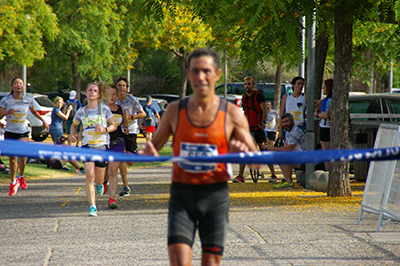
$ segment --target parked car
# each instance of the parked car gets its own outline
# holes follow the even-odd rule
[[[153,98],[152,104],[151,104],[155,109],[157,112],[158,113],[162,110],[163,110],[165,105],[167,102],[167,101],[163,99],[159,99]],[[143,119],[139,119],[138,124],[139,122],[140,134],[141,132],[144,136],[144,132]],[[143,108],[146,106],[146,98],[138,97],[139,101]],[[156,123],[158,123],[157,117],[156,119]]]
[[[226,99],[230,102],[237,106],[238,107],[243,110],[242,107],[242,95],[231,94],[227,94]],[[219,97],[224,98],[224,95],[218,95]]]
[[[373,148],[378,128],[383,123],[396,124],[400,124],[400,95],[394,94],[381,93],[382,94],[350,95],[348,104],[349,108],[350,122],[350,127],[348,140],[349,142],[349,148]],[[354,167],[355,178],[358,180],[365,180],[368,170],[369,162],[352,162],[350,166],[351,171]]]
[[[149,95],[152,97],[152,98],[163,99],[167,101],[169,103],[173,102],[174,101],[179,100],[179,95],[169,94],[149,94],[147,95],[145,95],[139,96],[145,98]]]
[[[27,93],[27,97],[33,98],[34,99],[33,103],[34,107],[37,111],[42,117],[50,126],[51,123],[51,114],[54,107],[54,103],[45,95],[41,94],[37,94]],[[27,115],[27,119],[29,122],[30,135],[33,141],[43,141],[48,137],[49,133],[43,126],[42,122],[38,119],[29,111]],[[0,92],[0,100],[9,94],[9,92]]]
[[[64,99],[64,103],[65,101],[66,103],[69,98],[69,91],[61,90],[60,90],[56,92],[48,92],[43,94],[46,95],[47,95],[50,100],[53,101],[58,96],[62,97]],[[83,104],[83,102],[86,98],[86,96],[85,94],[81,92],[81,100],[80,100]]]
[[[274,99],[275,85],[274,83],[257,83],[256,89],[261,92],[262,92],[266,100],[271,101]],[[228,83],[227,86],[227,94],[233,94],[242,95],[245,93],[244,84],[242,83]],[[292,85],[290,84],[282,84],[281,87],[281,99],[286,93],[290,93],[293,92]],[[225,94],[224,93],[224,86],[223,84],[216,87],[216,94],[221,95]]]

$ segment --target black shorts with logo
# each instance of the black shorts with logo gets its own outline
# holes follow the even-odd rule
[[[223,254],[225,240],[227,233],[228,214],[229,206],[229,190],[226,182],[207,185],[190,185],[174,182],[171,184],[171,194],[169,203],[168,226],[168,245],[183,243],[192,246],[197,228],[199,229],[199,234],[202,244],[202,248],[203,252],[221,255]]]

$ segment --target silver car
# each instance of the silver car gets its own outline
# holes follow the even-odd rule
[[[49,125],[51,124],[51,115],[52,111],[55,106],[53,102],[45,95],[33,93],[27,93],[27,97],[34,98],[33,105],[36,110]],[[29,122],[28,127],[29,125],[30,135],[33,141],[43,141],[49,136],[49,132],[43,126],[42,121],[38,119],[29,111],[27,115],[27,118]],[[0,100],[9,94],[9,92],[0,92]],[[2,120],[3,123],[6,123],[5,117]]]

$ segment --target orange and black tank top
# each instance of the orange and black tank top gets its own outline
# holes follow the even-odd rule
[[[203,156],[209,156],[228,153],[229,149],[226,133],[226,124],[227,101],[221,99],[218,111],[213,121],[210,125],[202,127],[193,125],[189,119],[187,106],[189,98],[180,101],[179,108],[178,121],[172,147],[174,156],[192,157]],[[183,162],[183,163],[173,163],[172,181],[186,184],[197,185],[202,185],[213,184],[227,181],[230,177],[225,163],[201,163]]]

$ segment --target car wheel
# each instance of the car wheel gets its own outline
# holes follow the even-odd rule
[[[40,142],[43,141],[48,138],[49,134],[45,134],[43,135],[32,135],[32,140]]]

